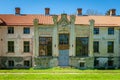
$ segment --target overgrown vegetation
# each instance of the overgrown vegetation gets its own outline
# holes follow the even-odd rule
[[[73,68],[63,68],[55,67],[57,68],[43,69],[35,69],[37,70],[31,69],[21,69],[17,70],[19,69],[7,70],[0,70],[0,80],[97,80],[95,79],[100,80],[120,80],[120,70],[81,70]]]

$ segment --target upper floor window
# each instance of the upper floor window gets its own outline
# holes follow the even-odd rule
[[[99,34],[99,28],[94,28],[94,34]]]
[[[113,53],[114,51],[114,42],[112,41],[108,41],[108,53]]]
[[[24,34],[30,34],[30,28],[29,27],[25,27],[24,30]]]
[[[99,42],[98,41],[94,41],[93,46],[94,52],[97,53],[99,52]]]
[[[14,52],[14,41],[8,41],[8,52]]]
[[[108,34],[111,34],[109,35],[114,34],[114,28],[108,28]]]
[[[30,52],[30,42],[28,41],[24,41],[24,52]]]
[[[64,45],[69,44],[69,34],[59,34],[59,43],[60,45]]]
[[[14,34],[14,27],[8,27],[8,34]]]

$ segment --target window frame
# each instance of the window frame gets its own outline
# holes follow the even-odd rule
[[[52,37],[39,37],[39,56],[52,56],[52,50],[53,52],[52,47]]]
[[[30,34],[30,27],[24,27],[23,30],[23,34]]]
[[[95,53],[99,53],[99,41],[94,41],[93,44],[93,52]],[[95,44],[96,43],[98,44]]]
[[[110,53],[114,53],[114,41],[108,41],[107,44],[107,52]],[[112,46],[112,50],[110,49]],[[112,44],[110,47],[111,42]]]
[[[14,53],[15,52],[14,41],[8,41],[8,53]]]
[[[14,61],[13,60],[9,60],[8,62],[8,66],[9,68],[13,68],[15,65]]]
[[[14,34],[14,27],[8,27],[8,32],[6,33],[10,34]]]
[[[25,53],[29,53],[30,51],[30,41],[23,41],[23,52]],[[28,44],[25,44],[26,43]]]
[[[108,28],[108,35],[114,35],[114,28]]]
[[[99,28],[94,28],[94,34],[97,35],[99,34]]]

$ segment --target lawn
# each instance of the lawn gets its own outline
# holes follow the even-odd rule
[[[120,70],[82,70],[71,68],[63,68],[55,67],[57,68],[45,69],[36,69],[38,70],[30,69],[27,70],[23,69],[17,70],[19,69],[7,70],[0,70],[0,80],[120,80]]]

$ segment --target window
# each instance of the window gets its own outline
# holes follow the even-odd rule
[[[109,35],[114,34],[114,28],[108,28],[108,33]]]
[[[93,46],[94,52],[97,53],[99,52],[99,42],[98,41],[94,41]]]
[[[39,55],[42,56],[52,56],[52,37],[40,37],[39,40]]]
[[[14,27],[8,27],[8,34],[14,34]]]
[[[80,62],[80,67],[84,67],[85,65],[85,63],[84,62]]]
[[[99,65],[99,60],[97,60],[95,59],[94,63],[95,64],[93,65],[98,67]]]
[[[24,28],[24,34],[30,34],[30,28]]]
[[[69,34],[59,34],[59,45],[64,45],[69,44]]]
[[[30,52],[30,42],[28,41],[24,41],[24,52]]]
[[[99,28],[94,28],[94,34],[99,34]]]
[[[113,66],[113,60],[108,60],[108,66]]]
[[[14,41],[8,41],[8,52],[14,52]]]
[[[114,42],[112,41],[108,41],[108,53],[113,53],[114,51]]]
[[[77,37],[76,40],[76,56],[88,56],[88,38],[86,37]]]
[[[26,67],[30,67],[30,63],[27,59],[25,62],[24,60],[24,66]]]
[[[8,65],[10,68],[14,67],[14,62],[15,61],[11,60],[9,62],[8,60]]]

